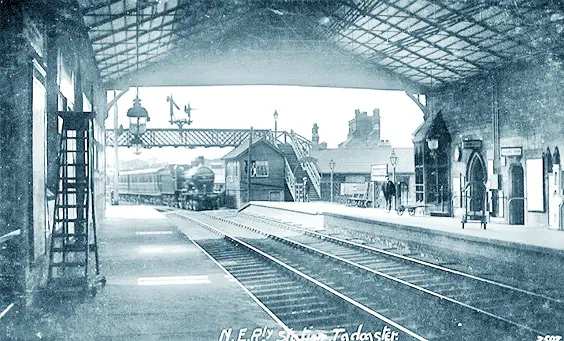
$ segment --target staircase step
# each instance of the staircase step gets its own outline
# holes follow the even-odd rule
[[[67,233],[62,233],[58,232],[60,233],[54,233],[53,232],[52,237],[57,238],[73,237],[80,238],[86,238],[86,234]]]
[[[66,186],[67,189],[68,188],[75,189],[79,187],[79,186],[83,188],[85,194],[86,192],[87,194],[88,184],[87,182],[73,182],[71,183],[67,183],[62,186]],[[75,194],[78,191],[74,191]]]
[[[56,208],[74,208],[86,208],[89,206],[87,205],[82,204],[80,205],[72,204],[69,204],[65,205],[57,205]]]
[[[86,266],[86,262],[54,262],[50,264],[53,267],[84,267]]]
[[[51,248],[51,251],[54,252],[86,252],[88,249],[86,244],[81,244],[77,245],[66,245],[62,247],[55,247]]]

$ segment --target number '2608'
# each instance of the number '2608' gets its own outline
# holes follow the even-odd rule
[[[537,340],[535,341],[560,341],[562,340],[562,336],[551,335],[548,335],[544,336],[537,336]]]

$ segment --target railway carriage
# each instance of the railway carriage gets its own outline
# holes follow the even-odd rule
[[[187,170],[188,166],[184,165],[171,165],[164,167],[120,172],[119,179],[119,189],[120,197],[126,200],[142,203],[165,205],[195,210],[208,209],[215,209],[219,208],[219,194],[214,191],[214,174],[212,170],[207,167],[200,166],[191,168]]]

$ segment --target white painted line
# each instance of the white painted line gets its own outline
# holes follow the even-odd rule
[[[143,246],[139,246],[136,251],[141,254],[177,254],[193,252],[197,252],[194,248],[190,249],[190,245],[165,245],[161,246],[157,245],[147,245]]]
[[[153,285],[170,285],[193,284],[207,284],[211,283],[208,276],[162,276],[158,277],[139,277],[137,280],[137,285],[146,285],[144,286]]]
[[[4,317],[3,316],[7,314],[15,304],[13,303],[12,303],[5,308],[0,314],[0,319]]]
[[[173,234],[173,231],[139,231],[141,232],[136,232],[136,235],[169,235]]]

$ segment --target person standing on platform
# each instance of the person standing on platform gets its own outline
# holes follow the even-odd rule
[[[304,202],[308,202],[309,200],[309,188],[310,190],[308,178],[304,176],[303,179],[303,191],[304,189],[303,200]]]
[[[389,176],[386,176],[386,181],[382,186],[382,191],[384,195],[386,203],[386,208],[388,212],[390,212],[392,204],[392,198],[394,198],[396,193],[395,189],[395,185],[393,181],[391,180],[390,180]]]

